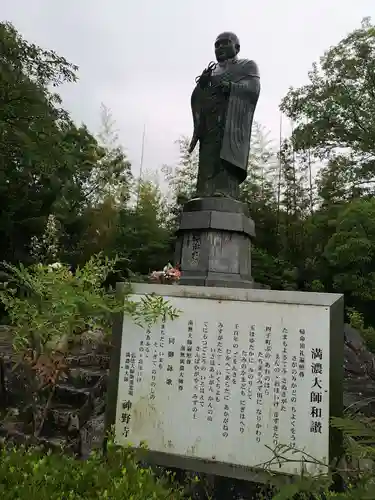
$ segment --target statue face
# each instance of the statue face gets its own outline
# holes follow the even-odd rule
[[[218,62],[222,62],[226,60],[231,59],[237,55],[238,51],[236,45],[234,41],[228,37],[221,37],[219,36],[215,43],[215,52],[216,58]]]

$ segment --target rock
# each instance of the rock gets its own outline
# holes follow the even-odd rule
[[[6,359],[6,360],[10,358],[12,354],[12,349],[10,340],[11,334],[11,330],[9,326],[4,325],[0,325],[0,355],[1,357]]]
[[[344,354],[344,407],[352,412],[360,412],[367,416],[374,415],[375,411],[375,356],[367,349],[364,341],[358,331],[346,323],[344,326],[344,337],[345,341]]]
[[[82,458],[86,458],[90,453],[93,450],[101,448],[104,440],[105,434],[105,419],[104,412],[91,419],[80,429],[81,448],[80,451]]]
[[[30,396],[34,395],[29,384],[30,378],[30,372],[20,363],[14,371],[15,361],[10,345],[10,330],[7,335],[0,329],[0,368],[0,387],[1,403],[5,406],[3,415],[7,415],[6,420],[0,421],[0,436],[19,442],[37,442],[53,448],[64,444],[65,449],[87,456],[91,448],[98,448],[103,441],[104,433],[105,396],[109,364],[109,350],[104,338],[99,332],[90,332],[81,343],[74,346],[68,360],[71,368],[67,374],[62,376],[55,388],[48,410],[44,411],[48,395],[34,400],[34,411],[37,415],[40,426],[38,437],[32,436],[32,415],[26,414],[24,410],[25,406],[30,410]]]
[[[347,346],[355,351],[358,351],[364,348],[365,345],[363,340],[359,332],[349,324],[344,324],[344,335],[345,343]]]

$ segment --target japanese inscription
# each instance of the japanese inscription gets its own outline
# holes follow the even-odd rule
[[[159,346],[159,370],[162,370],[164,365],[164,361],[165,351],[164,349],[165,345],[164,346],[165,340],[165,318],[163,318],[161,325],[160,331]]]
[[[124,372],[123,381],[126,383],[130,382],[129,381],[130,360],[131,353],[130,352],[126,352],[125,357],[124,368]]]
[[[246,409],[247,395],[248,397],[247,390],[247,351],[243,350],[241,351],[240,366],[240,393],[241,397],[240,404],[240,410],[239,429],[241,434],[243,434],[245,430],[246,422]]]
[[[290,446],[294,448],[296,444],[296,425],[297,403],[297,380],[298,370],[297,355],[292,356],[291,383],[291,397],[290,401],[291,409],[290,432]]]
[[[174,352],[169,350],[169,346],[173,346],[175,343],[175,338],[173,337],[168,337],[168,351],[167,349],[168,355],[166,371],[166,385],[171,386],[173,383],[173,375],[175,371],[172,360],[173,356],[170,354]]]
[[[272,329],[268,325],[265,330],[265,348],[264,379],[264,392],[265,396],[269,396],[271,388],[271,365],[270,363],[272,355],[272,344],[271,335]]]
[[[288,402],[287,398],[288,386],[287,376],[288,370],[288,330],[285,328],[283,328],[282,333],[282,368],[281,391],[281,403],[280,412],[287,412],[287,406]]]
[[[205,405],[206,382],[208,374],[207,368],[208,362],[207,358],[208,344],[208,323],[206,320],[203,325],[202,333],[201,352],[201,364],[200,371],[201,369],[200,384],[200,404],[203,409]]]
[[[305,333],[306,335],[305,329],[301,328],[302,329],[299,329],[300,342],[299,363],[299,375],[300,377],[304,377],[305,373]]]
[[[154,341],[154,346],[152,358],[152,368],[151,375],[150,392],[149,394],[150,400],[154,400],[155,398],[156,378],[157,374],[158,358],[158,350],[157,352],[158,347],[158,343]]]
[[[144,341],[142,340],[141,339],[138,351],[138,361],[137,368],[136,383],[139,384],[142,382],[143,373],[144,355]]]
[[[248,399],[252,401],[253,395],[253,387],[255,367],[255,326],[251,325],[249,330],[248,347],[248,376],[247,374],[248,382]]]
[[[194,235],[192,236],[191,247],[191,264],[194,266],[198,265],[199,259],[201,245],[201,242],[200,235]]]
[[[215,400],[217,404],[220,404],[222,396],[221,391],[222,366],[223,352],[223,328],[224,326],[222,322],[218,322],[217,327],[216,358],[216,366],[215,375],[216,379],[215,390],[216,388],[215,395]]]
[[[263,404],[263,373],[264,357],[263,352],[259,351],[258,354],[257,382],[256,393],[256,432],[255,430],[256,438],[256,442],[260,443],[261,439],[262,431],[261,433],[262,426]]]
[[[131,353],[130,363],[129,378],[129,390],[128,392],[129,396],[133,396],[134,392],[134,387],[135,369],[136,357],[135,353]]]
[[[280,365],[280,354],[276,352],[275,357],[273,373],[274,371],[273,399],[273,444],[276,446],[279,442],[279,425],[280,419],[279,421],[280,401],[280,374],[281,370]]]
[[[195,349],[195,353],[193,363],[194,363],[193,368],[194,372],[193,373],[193,380],[194,384],[193,389],[194,389],[193,398],[193,409],[192,407],[193,414],[193,418],[196,419],[197,417],[199,397],[200,381],[200,346],[196,345]]]
[[[209,380],[208,391],[209,393],[208,400],[207,421],[212,422],[213,420],[215,400],[215,383],[216,349],[211,347],[210,351],[209,366],[209,372],[208,376]]]
[[[148,358],[150,354],[151,338],[151,329],[149,326],[146,331],[145,342],[145,357]]]
[[[118,439],[141,440],[159,442],[157,428],[163,429],[160,435],[171,449],[182,449],[178,443],[186,442],[185,450],[195,446],[192,436],[198,434],[204,441],[214,439],[216,449],[201,458],[208,459],[219,450],[234,449],[232,456],[237,456],[238,450],[251,461],[243,443],[248,443],[260,463],[260,456],[269,461],[269,450],[282,443],[298,449],[305,448],[306,452],[315,456],[323,448],[327,455],[329,408],[329,362],[327,336],[311,331],[316,321],[316,311],[272,315],[266,311],[267,304],[258,303],[256,307],[265,311],[261,316],[257,308],[241,313],[222,311],[219,307],[211,311],[216,301],[206,301],[205,306],[197,299],[179,307],[186,310],[181,317],[173,321],[161,321],[126,340],[121,352],[121,367],[117,413]],[[155,449],[168,452],[161,444],[155,444]],[[245,304],[234,303],[239,309]],[[188,445],[187,436],[193,440]]]
[[[188,323],[188,336],[187,340],[186,359],[186,364],[189,365],[191,364],[192,356],[192,352],[193,346],[192,348],[193,343],[193,339],[192,335],[193,329],[193,324],[194,324],[192,320],[189,320]]]
[[[323,390],[321,377],[323,374],[323,352],[321,348],[315,347],[311,349],[311,371],[313,382],[311,388],[310,398],[311,406],[311,421],[310,432],[315,434],[317,433],[322,434],[322,416]]]
[[[129,427],[131,416],[132,402],[129,400],[122,402],[121,407],[122,412],[121,415],[121,424],[123,425],[122,432],[122,436],[126,438],[127,436],[128,438],[129,431]]]

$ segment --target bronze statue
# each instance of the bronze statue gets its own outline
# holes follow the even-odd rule
[[[208,66],[196,80],[197,84],[191,96],[191,103],[194,125],[194,132],[190,147],[190,154],[199,140],[199,166],[196,193],[198,197],[223,196],[238,199],[239,195],[239,186],[246,178],[252,125],[254,113],[260,92],[260,84],[259,71],[255,62],[250,60],[237,58],[240,48],[239,38],[234,33],[225,32],[218,36],[215,42],[215,52],[217,63],[211,62]]]

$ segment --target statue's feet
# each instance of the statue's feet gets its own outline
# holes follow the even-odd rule
[[[216,191],[211,195],[214,197],[228,198],[232,198],[229,194],[221,191]]]
[[[215,191],[211,193],[204,192],[206,193],[202,193],[196,192],[193,196],[193,198],[208,198],[215,197],[213,198],[218,198],[237,199],[225,192],[221,191]]]

